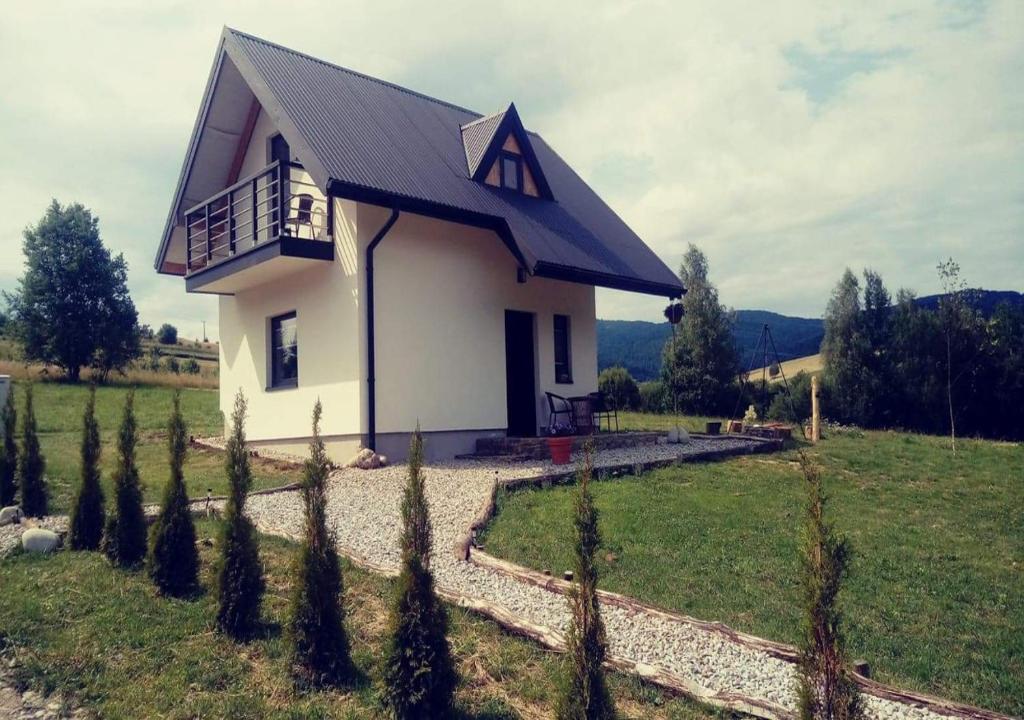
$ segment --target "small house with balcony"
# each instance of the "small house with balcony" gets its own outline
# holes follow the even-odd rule
[[[362,445],[397,458],[405,457],[410,433],[419,423],[432,458],[471,452],[478,437],[541,435],[551,422],[545,393],[578,397],[597,389],[595,286],[675,298],[684,291],[677,277],[539,135],[526,129],[514,105],[486,116],[226,28],[219,43],[156,257],[156,271],[183,277],[185,292],[217,294],[219,304],[221,409],[229,416],[234,394],[241,388],[249,400],[248,436],[252,444],[302,452],[309,438],[312,405],[319,398],[323,405],[322,431],[332,456],[343,461]]]

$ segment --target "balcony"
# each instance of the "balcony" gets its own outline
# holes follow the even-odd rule
[[[334,258],[334,245],[330,234],[328,201],[301,165],[275,162],[253,175],[245,178],[185,212],[186,248],[186,289],[190,292],[230,294]]]

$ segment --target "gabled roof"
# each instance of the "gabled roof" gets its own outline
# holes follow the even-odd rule
[[[204,118],[217,87],[216,77],[228,59],[322,190],[333,195],[494,229],[529,274],[675,297],[684,291],[678,278],[589,187],[538,134],[525,132],[514,107],[489,117],[311,57],[225,27],[218,54],[185,161],[156,264],[161,269],[173,228],[179,224],[183,198],[197,150],[204,139]],[[494,139],[506,126],[528,138],[523,151],[537,167],[547,193],[540,199],[489,186],[473,179],[494,147]]]

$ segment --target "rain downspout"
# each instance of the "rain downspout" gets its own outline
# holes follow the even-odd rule
[[[368,410],[367,445],[369,449],[376,451],[375,355],[374,300],[374,251],[398,219],[400,213],[397,208],[392,208],[389,217],[367,246],[365,259],[366,275],[366,310],[367,332],[367,356]]]

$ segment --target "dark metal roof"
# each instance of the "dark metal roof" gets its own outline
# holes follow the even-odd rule
[[[678,278],[537,133],[528,133],[529,143],[554,200],[534,198],[474,181],[471,176],[492,142],[495,131],[508,111],[485,118],[469,110],[325,62],[228,28],[222,37],[223,49],[319,185],[333,194],[495,228],[529,273],[675,297],[684,290]]]

